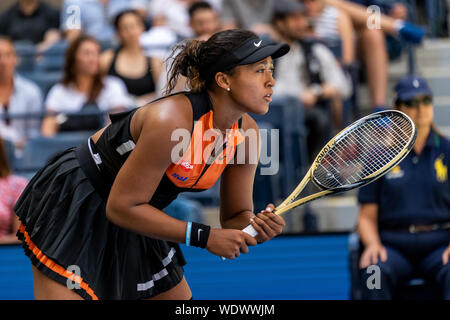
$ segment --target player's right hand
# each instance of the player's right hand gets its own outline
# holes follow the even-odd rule
[[[385,247],[380,243],[375,243],[367,246],[361,256],[360,263],[360,268],[363,269],[367,268],[371,265],[375,265],[377,264],[379,260],[378,261],[379,257],[383,263],[387,260],[387,252]]]
[[[206,249],[210,252],[216,255],[229,259],[234,259],[240,256],[240,253],[248,253],[249,251],[248,247],[257,245],[256,239],[244,232],[240,230],[232,229],[218,229],[212,228],[208,240]]]

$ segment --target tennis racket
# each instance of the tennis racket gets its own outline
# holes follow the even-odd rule
[[[344,129],[328,142],[319,153],[305,176],[296,188],[280,205],[275,208],[274,213],[280,215],[296,207],[321,197],[346,191],[366,185],[381,177],[404,159],[411,150],[416,140],[417,130],[412,120],[405,114],[399,111],[388,110],[368,115],[355,122]],[[310,180],[322,190],[311,195],[295,200]],[[243,231],[255,237],[258,232],[249,224]]]

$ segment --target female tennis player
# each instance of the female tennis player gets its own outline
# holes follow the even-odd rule
[[[69,149],[57,156],[35,175],[14,208],[21,222],[18,233],[27,254],[32,261],[35,293],[36,299],[188,299],[193,296],[183,275],[184,259],[178,243],[201,247],[216,255],[231,259],[249,251],[248,247],[267,240],[279,234],[286,223],[272,212],[273,204],[257,216],[253,213],[252,193],[256,164],[229,164],[240,142],[245,148],[246,160],[252,156],[250,149],[243,144],[248,139],[239,133],[239,128],[257,130],[257,125],[246,112],[265,114],[268,110],[274,84],[272,60],[289,52],[289,45],[267,43],[252,32],[244,30],[227,30],[215,34],[207,41],[187,41],[173,50],[178,53],[174,59],[169,75],[168,92],[173,89],[180,74],[186,77],[190,91],[169,95],[148,105],[118,114],[110,115],[111,124],[93,135],[86,144]],[[212,187],[221,176],[221,195],[220,218],[223,229],[215,229],[205,225],[175,219],[160,211],[184,191],[200,191]],[[223,132],[234,132],[234,139],[226,139],[220,157],[211,151],[208,160],[215,159],[212,163],[202,160],[199,164],[192,160],[197,154],[205,152],[205,143],[199,144],[192,138],[188,150],[176,160],[172,159],[172,151],[179,141],[172,141],[171,136],[175,129],[188,130],[193,137],[207,129],[216,129],[217,137]],[[256,239],[241,231],[250,221],[259,234]]]

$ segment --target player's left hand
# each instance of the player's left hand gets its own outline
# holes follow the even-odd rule
[[[442,256],[442,261],[445,266],[449,261],[450,255],[450,244],[443,253]]]
[[[274,204],[269,204],[266,208],[251,219],[250,223],[253,227],[259,234],[255,237],[259,244],[271,239],[281,233],[285,225],[284,219],[280,216],[273,213],[274,209]]]

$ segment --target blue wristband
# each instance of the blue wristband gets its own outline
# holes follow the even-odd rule
[[[192,222],[189,221],[187,224],[186,233],[186,245],[189,246],[190,246],[190,240],[191,234]]]

